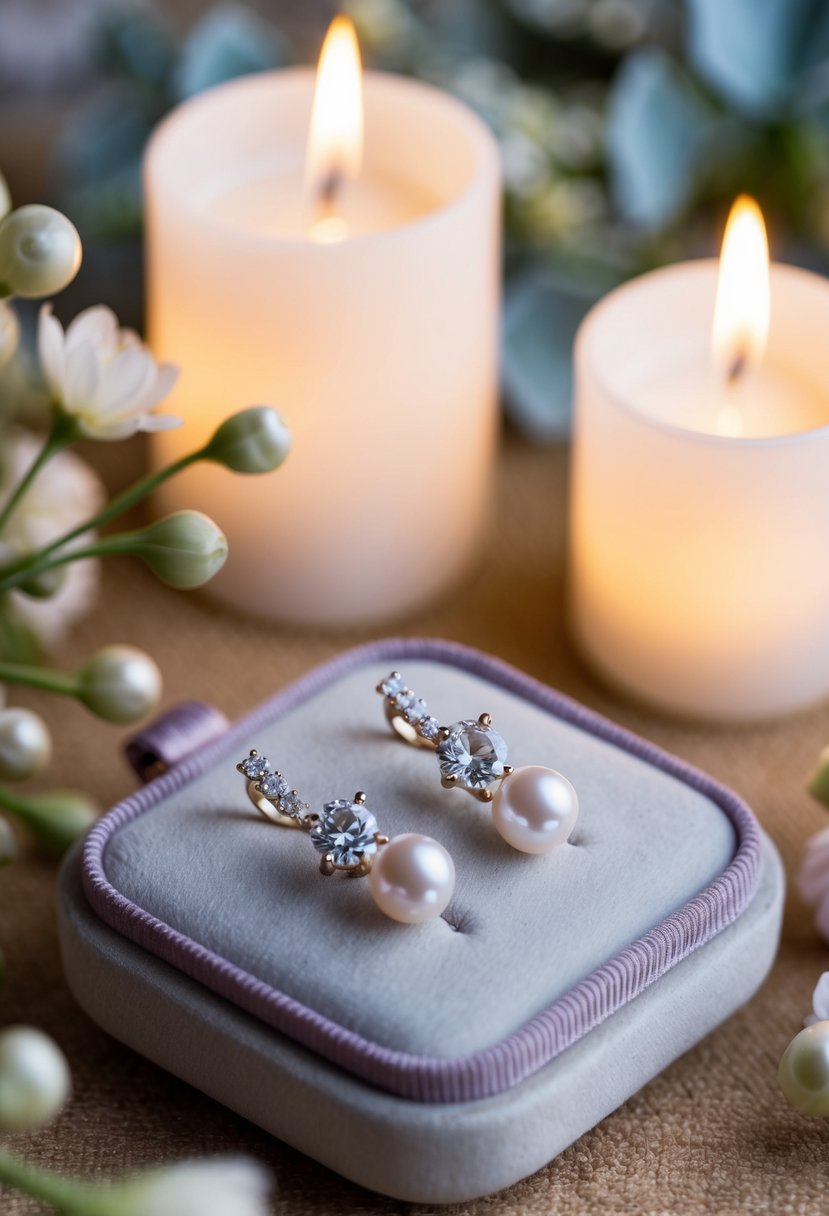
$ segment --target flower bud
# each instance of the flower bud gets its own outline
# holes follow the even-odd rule
[[[4,866],[15,859],[17,855],[17,841],[11,826],[6,819],[0,817],[0,867]],[[2,973],[2,966],[0,966],[0,973]]]
[[[271,1179],[264,1167],[255,1161],[242,1158],[218,1159],[180,1162],[167,1167],[145,1173],[112,1188],[110,1192],[111,1210],[123,1216],[232,1216],[267,1216],[271,1209],[268,1197],[271,1187]]]
[[[80,239],[76,229],[66,217],[52,208],[37,203],[12,210],[0,223],[0,294],[34,298],[58,293],[74,278],[81,264],[82,250]]]
[[[68,1099],[71,1091],[71,1075],[65,1057],[53,1040],[41,1031],[27,1026],[12,1026],[0,1031],[0,1129],[7,1132],[23,1130],[40,1126],[52,1120],[60,1111]]]
[[[84,793],[68,790],[53,790],[33,795],[16,795],[13,802],[6,796],[5,800],[7,805],[27,827],[43,850],[54,856],[59,856],[87,831],[99,816],[98,808]]]
[[[51,740],[44,722],[36,713],[24,708],[0,709],[0,779],[14,781],[27,779],[42,769],[49,761],[51,754]]]
[[[225,563],[228,549],[226,538],[209,517],[197,511],[183,510],[173,514],[135,535],[132,551],[143,559],[159,579],[171,586],[181,589],[190,589],[198,587],[209,581]]]
[[[111,645],[104,648],[91,658],[78,674],[78,697],[93,713],[109,721],[122,724],[136,721],[144,717],[155,709],[160,699],[162,688],[161,674],[155,662],[140,649],[128,645]]]
[[[7,301],[0,299],[0,368],[6,367],[16,352],[19,344],[20,334],[20,327],[17,314]]]
[[[271,407],[257,406],[242,411],[232,416],[219,426],[203,452],[204,458],[223,465],[230,470],[241,473],[263,473],[272,471],[282,464],[288,454],[291,444],[290,431],[279,413]]]

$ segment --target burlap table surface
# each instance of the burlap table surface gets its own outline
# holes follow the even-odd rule
[[[449,1211],[504,1216],[508,1213],[825,1213],[829,1204],[829,1124],[791,1112],[776,1086],[778,1059],[809,1008],[812,988],[829,957],[814,933],[809,912],[790,892],[780,956],[771,977],[751,1003],[546,1168],[508,1191]],[[807,835],[825,824],[825,815],[803,790],[818,751],[829,739],[829,706],[760,727],[727,728],[675,723],[621,700],[594,681],[573,653],[563,631],[566,454],[529,448],[512,441],[502,457],[485,561],[437,605],[383,632],[445,636],[491,651],[711,772],[746,797],[781,850],[791,879]],[[0,941],[7,957],[7,983],[0,993],[0,1024],[19,1021],[41,1026],[59,1041],[74,1068],[75,1094],[65,1113],[47,1131],[11,1138],[13,1147],[39,1164],[83,1175],[109,1174],[186,1156],[244,1151],[265,1161],[275,1173],[274,1212],[292,1216],[393,1212],[407,1206],[372,1195],[279,1143],[103,1034],[76,1006],[61,975],[53,906],[54,867],[30,853],[0,875]],[[60,660],[70,667],[104,641],[130,641],[153,652],[165,674],[165,704],[186,697],[205,698],[235,717],[320,661],[378,632],[309,633],[256,622],[216,606],[207,597],[167,591],[134,563],[110,564],[99,605],[74,636]],[[120,734],[74,705],[35,697],[19,698],[47,709],[56,737],[53,783],[87,785],[104,808],[130,791],[135,784],[119,753]],[[3,1216],[23,1216],[41,1210],[28,1200],[2,1192]]]

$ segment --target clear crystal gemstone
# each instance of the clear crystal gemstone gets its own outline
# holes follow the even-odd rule
[[[279,799],[278,808],[281,813],[295,819],[302,819],[307,809],[306,805],[295,791],[290,791]]]
[[[426,716],[418,722],[417,727],[418,732],[422,737],[433,741],[437,737],[439,730],[439,723],[437,718],[430,716]]]
[[[416,724],[428,715],[428,709],[426,703],[421,699],[415,699],[412,705],[408,707],[405,713],[406,720],[411,724]]]
[[[363,855],[374,855],[377,850],[375,835],[378,830],[378,824],[373,814],[357,803],[342,799],[337,799],[324,805],[317,823],[309,834],[317,851],[324,855],[330,855],[335,866],[350,867],[358,865]]]
[[[415,705],[417,698],[412,691],[407,689],[393,696],[392,701],[394,708],[400,712],[405,714],[411,707]]]
[[[270,764],[265,757],[256,755],[256,757],[249,756],[242,761],[239,767],[243,774],[250,780],[256,780],[262,773],[266,773],[270,771]]]
[[[383,694],[387,696],[393,696],[398,693],[404,691],[406,687],[405,682],[401,676],[397,673],[393,673],[382,682],[381,687]]]
[[[492,783],[502,777],[507,754],[507,744],[492,728],[471,720],[465,720],[454,724],[450,729],[448,737],[437,745],[436,749],[442,775],[456,777],[459,785],[468,790],[480,790],[488,788]]]
[[[270,799],[280,799],[290,790],[287,781],[278,773],[267,773],[259,780],[258,787],[265,796]]]

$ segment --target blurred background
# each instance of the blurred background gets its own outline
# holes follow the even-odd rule
[[[715,253],[728,205],[739,191],[754,193],[768,218],[774,256],[823,270],[829,263],[829,0],[345,0],[343,7],[357,23],[366,63],[429,79],[456,93],[482,114],[498,136],[503,156],[506,237],[503,375],[505,408],[514,425],[534,442],[557,441],[568,434],[571,345],[577,324],[590,304],[616,282],[663,262]],[[177,102],[227,78],[297,62],[314,63],[334,4],[279,0],[232,3],[201,0],[2,0],[0,7],[0,163],[15,202],[48,201],[65,211],[81,231],[86,257],[82,273],[58,303],[67,318],[93,301],[110,303],[125,324],[141,327],[142,312],[140,158],[152,126]]]

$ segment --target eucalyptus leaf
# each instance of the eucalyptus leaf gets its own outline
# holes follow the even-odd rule
[[[283,66],[293,59],[290,44],[278,31],[254,12],[242,5],[224,4],[209,10],[194,27],[183,45],[174,78],[174,89],[178,97],[187,98],[215,85],[236,77]]]
[[[502,384],[506,414],[526,437],[536,443],[564,442],[569,435],[573,381],[572,370],[573,341],[580,322],[602,292],[600,288],[567,278],[545,269],[534,268],[519,274],[508,286],[505,298],[502,335]]]
[[[659,231],[675,221],[692,196],[697,181],[706,140],[710,127],[710,112],[677,64],[663,50],[648,48],[629,55],[615,77],[608,98],[606,149],[613,197],[619,213],[626,220],[648,231]]]
[[[776,117],[797,84],[802,69],[821,45],[825,56],[827,31],[824,0],[688,0],[687,53],[692,66],[727,102],[748,115],[764,119]],[[823,25],[821,38],[813,42],[819,23]]]
[[[95,33],[97,58],[102,68],[114,74],[127,77],[154,90],[163,87],[175,60],[175,44],[167,28],[153,8],[136,6],[122,7],[106,14],[100,21]]]

